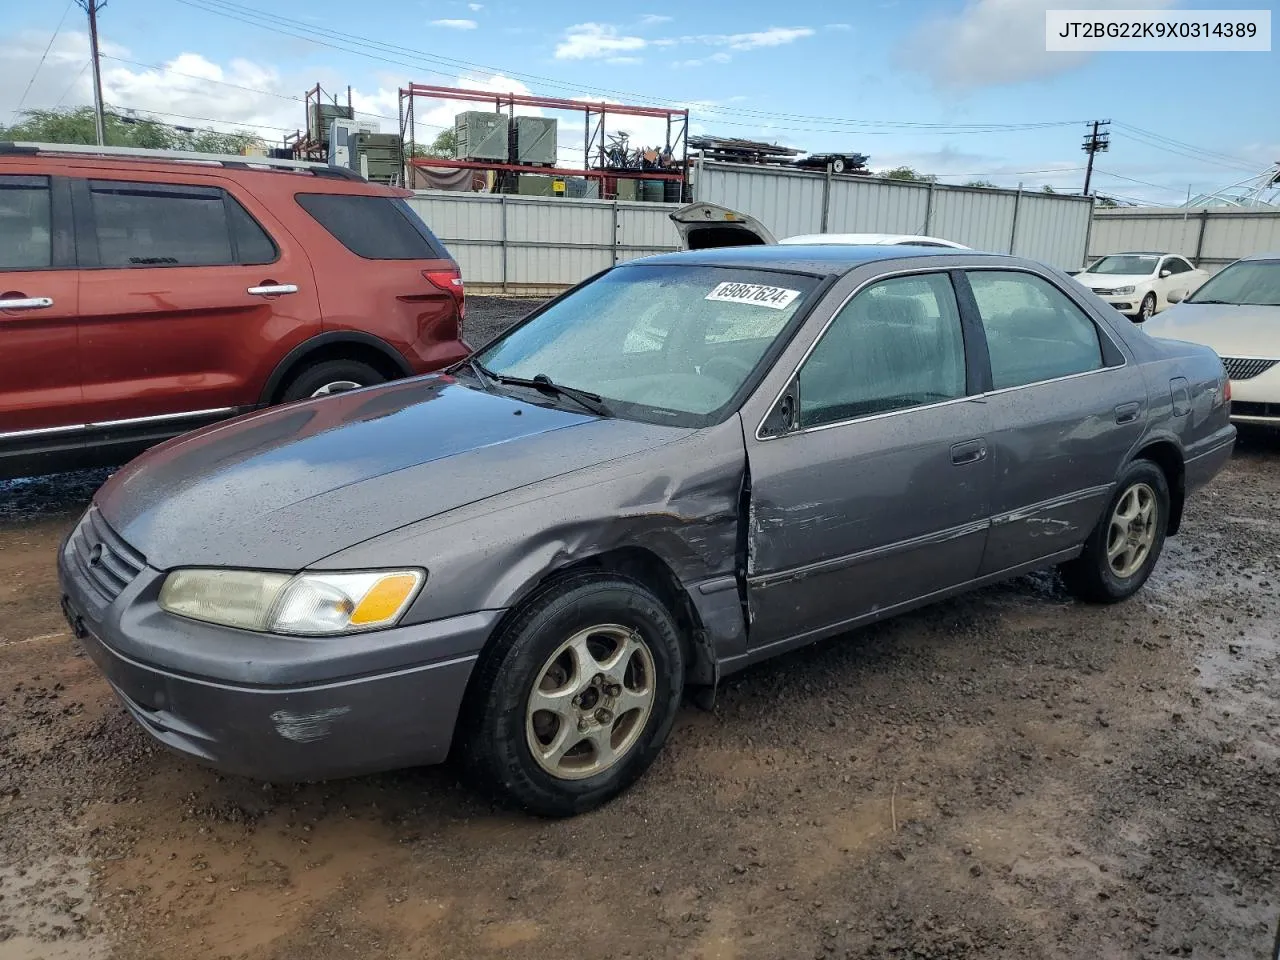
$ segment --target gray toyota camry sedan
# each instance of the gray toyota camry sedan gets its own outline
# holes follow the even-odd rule
[[[750,246],[666,255],[613,267],[551,302],[449,372],[277,407],[175,439],[146,453],[107,481],[59,554],[66,616],[130,714],[159,743],[223,769],[269,780],[314,779],[438,762],[456,752],[480,781],[539,814],[566,815],[592,808],[627,787],[655,760],[686,691],[706,704],[719,678],[767,657],[981,585],[1056,564],[1074,594],[1088,602],[1120,602],[1141,588],[1181,519],[1185,498],[1220,471],[1233,446],[1228,382],[1219,358],[1206,347],[1151,338],[1060,272],[1022,259],[939,248]]]

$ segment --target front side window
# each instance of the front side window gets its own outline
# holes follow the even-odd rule
[[[22,270],[46,268],[52,264],[51,209],[49,181],[47,177],[23,176],[0,176],[0,270]]]
[[[491,373],[528,379],[543,375],[559,384],[598,394],[618,416],[695,426],[715,422],[817,289],[820,278],[801,274],[696,265],[635,265],[616,268],[570,293],[481,352],[476,359]]]
[[[90,181],[90,193],[100,265],[106,267],[205,266],[270,263],[277,257],[274,243],[240,204],[221,189],[195,186],[176,186],[120,181]]]
[[[1160,257],[1153,255],[1111,255],[1102,258],[1090,267],[1087,272],[1091,274],[1113,276],[1149,276],[1155,273]]]
[[[1027,273],[1008,271],[969,271],[968,275],[987,340],[994,389],[1004,389],[1100,369],[1104,364],[1099,332],[1091,320],[1063,293],[1043,278]]]
[[[958,398],[966,394],[965,356],[959,312],[950,279],[945,273],[889,278],[860,291],[836,316],[800,370],[800,426],[810,427]]]
[[[1186,302],[1191,303],[1210,303],[1265,306],[1280,306],[1280,260],[1255,260],[1238,262],[1228,266],[1205,282]]]

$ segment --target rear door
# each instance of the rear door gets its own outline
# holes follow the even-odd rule
[[[181,183],[102,178],[77,181],[75,197],[84,261],[91,266],[83,272],[81,345],[85,397],[96,421],[134,420],[154,417],[195,419],[256,404],[271,368],[294,344],[320,331],[319,304],[311,268],[305,253],[263,206],[210,178]]]
[[[73,427],[85,423],[77,347],[77,326],[79,283],[74,262],[74,243],[67,181],[49,176],[0,174],[0,442],[9,434]],[[9,440],[26,440],[30,435]]]
[[[989,355],[992,391],[983,397],[991,419],[990,443],[996,482],[990,530],[981,570],[982,576],[1042,561],[1079,545],[1087,537],[1106,504],[1121,466],[1142,432],[1148,412],[1146,383],[1137,365],[1105,327],[1052,280],[1033,271],[1008,268],[967,270],[961,300],[978,315]]]
[[[322,192],[300,192],[294,197],[307,226],[306,243],[317,273],[325,331],[353,330],[369,334],[393,346],[417,374],[439,369],[462,358],[468,351],[460,337],[465,290],[457,263],[404,198],[387,193],[356,193],[337,190]]]

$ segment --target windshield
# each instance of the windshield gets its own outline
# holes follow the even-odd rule
[[[529,379],[543,375],[558,384],[599,395],[614,415],[698,427],[716,421],[820,283],[818,277],[789,273],[679,264],[622,266],[575,290],[481,352],[476,358],[492,374]]]
[[[1102,275],[1149,275],[1154,273],[1160,256],[1136,255],[1114,255],[1104,257],[1089,268],[1088,273]]]
[[[1235,263],[1225,268],[1202,285],[1186,302],[1197,303],[1210,303],[1214,302],[1243,305],[1280,306],[1280,260],[1260,260]]]

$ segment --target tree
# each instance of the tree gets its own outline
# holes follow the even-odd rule
[[[965,186],[979,188],[996,188],[995,184],[989,181],[983,180],[973,180],[966,183]]]
[[[930,183],[937,182],[937,176],[930,174],[919,174],[911,167],[906,165],[879,172],[879,176],[886,179]]]
[[[1057,192],[1053,186],[1048,184],[1042,185],[1042,192],[1046,194],[1056,194]]]
[[[430,146],[425,151],[426,155],[451,159],[455,158],[455,150],[457,142],[456,130],[450,126],[440,132]]]
[[[257,135],[244,131],[227,133],[207,128],[177,127],[145,115],[124,115],[108,111],[104,115],[105,145],[155,149],[228,154],[240,154],[247,147],[260,147],[263,142]],[[90,106],[68,109],[22,111],[17,123],[7,127],[0,125],[0,140],[93,145],[96,141],[94,113]]]
[[[1103,208],[1114,208],[1120,206],[1114,198],[1098,195],[1096,199],[1097,206]]]

